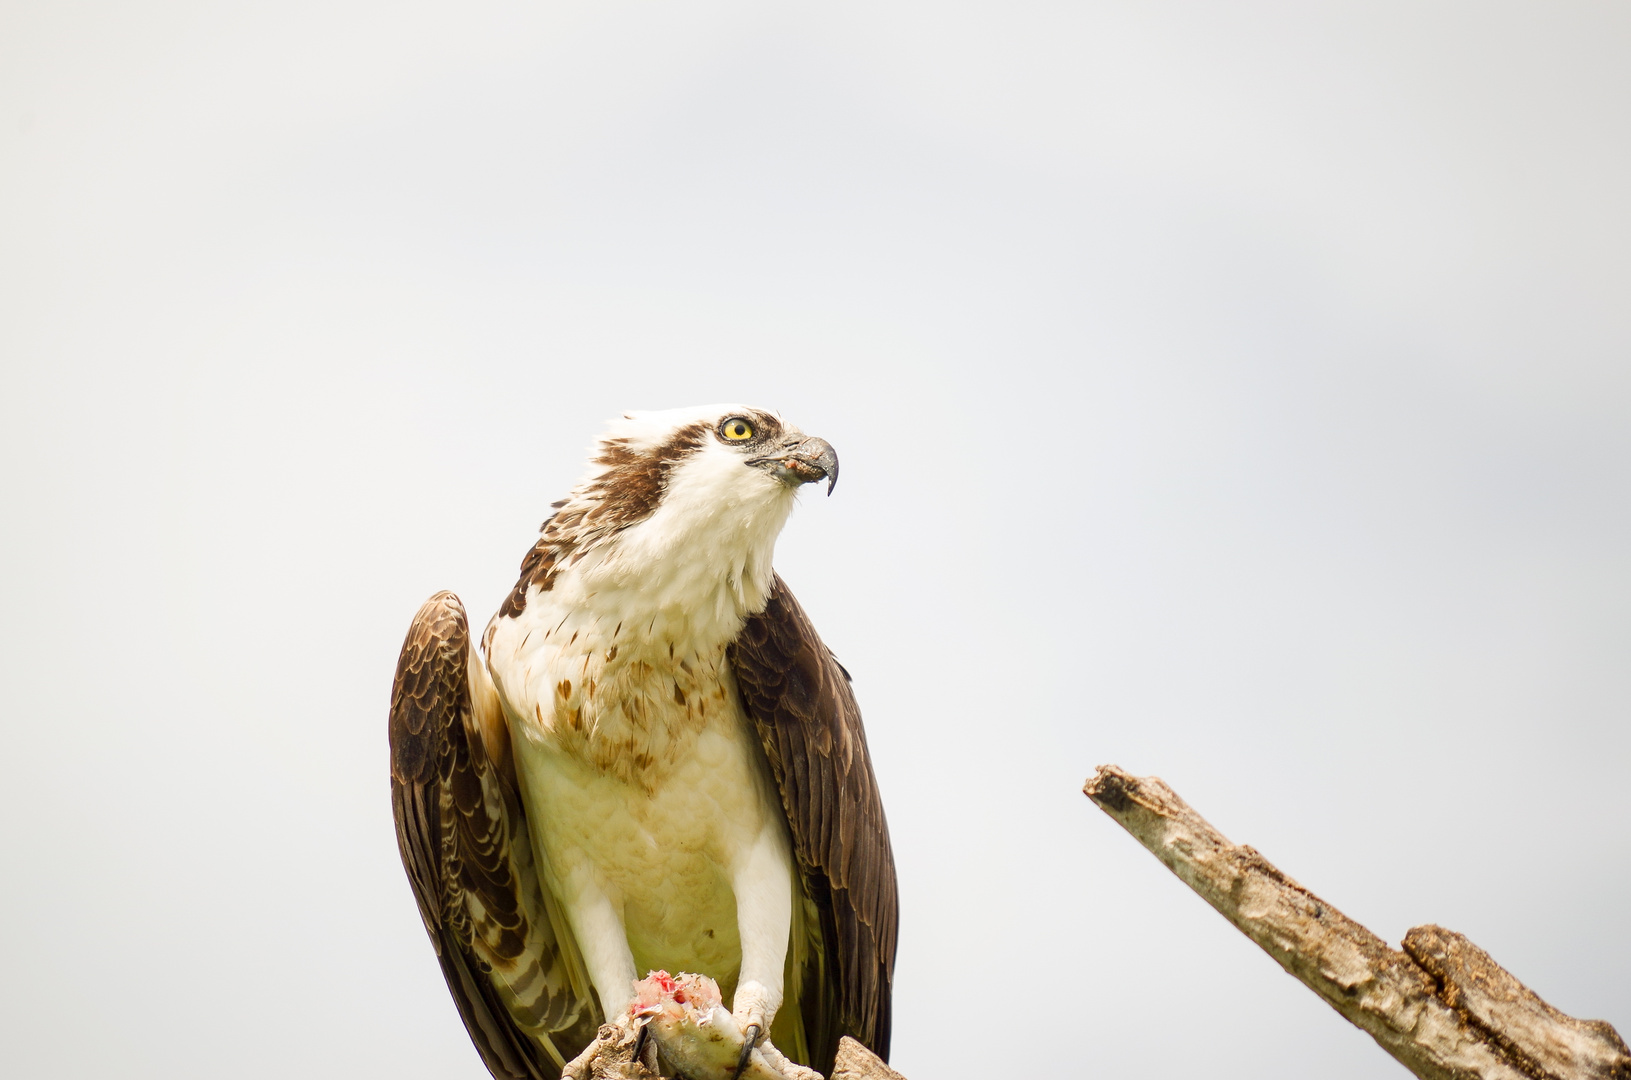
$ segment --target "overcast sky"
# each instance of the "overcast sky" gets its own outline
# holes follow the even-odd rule
[[[389,808],[385,716],[397,648],[419,602],[451,587],[484,622],[604,420],[624,410],[735,400],[773,408],[838,448],[844,477],[833,499],[806,498],[781,538],[777,564],[857,682],[899,861],[902,907],[894,1062],[914,1080],[970,1080],[1007,1068],[1006,1044],[1040,1028],[1055,1030],[1060,1076],[1387,1079],[1404,1071],[1228,926],[1079,794],[1098,763],[1162,776],[1215,824],[1390,940],[1427,921],[1464,932],[1562,1010],[1631,1027],[1631,9],[1620,3],[526,3],[522,4],[4,2],[0,7],[0,523],[6,781],[0,787],[0,1074],[23,1078],[481,1078],[398,864]]]

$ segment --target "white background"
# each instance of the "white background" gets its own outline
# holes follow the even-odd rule
[[[1390,940],[1429,920],[1463,931],[1562,1010],[1631,1027],[1631,102],[1631,13],[1617,3],[524,3],[5,3],[0,6],[0,584],[4,598],[0,764],[0,1074],[23,1078],[480,1077],[399,869],[388,804],[385,714],[396,649],[419,601],[448,586],[484,621],[605,418],[622,411],[732,399],[774,408],[839,448],[844,476],[832,500],[807,496],[781,541],[777,564],[856,678],[893,829],[903,904],[894,1062],[915,1080],[970,1078],[1003,1072],[1008,1041],[1053,1027],[1061,1076],[1394,1077],[1403,1071],[1217,917],[1078,793],[1099,762],[1162,776],[1212,821]]]

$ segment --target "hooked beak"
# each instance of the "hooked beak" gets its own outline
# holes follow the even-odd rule
[[[785,441],[769,453],[751,459],[746,463],[765,468],[791,487],[824,479],[828,481],[829,496],[836,484],[839,468],[836,452],[824,439],[799,435]]]

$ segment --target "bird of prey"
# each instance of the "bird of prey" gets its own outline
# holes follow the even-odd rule
[[[401,857],[448,986],[471,1038],[493,1077],[516,1080],[585,1075],[601,1023],[628,1013],[636,979],[657,968],[714,977],[751,1045],[767,1038],[786,1057],[827,1074],[843,1034],[887,1057],[897,922],[896,880],[886,822],[850,680],[772,565],[773,547],[803,485],[839,476],[835,450],[768,411],[733,404],[623,415],[598,442],[587,473],[544,524],[512,590],[474,647],[460,599],[442,591],[419,609],[400,652],[390,710],[392,798]]]

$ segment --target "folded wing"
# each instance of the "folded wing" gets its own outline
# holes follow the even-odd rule
[[[389,726],[393,807],[400,853],[445,978],[471,1038],[493,1076],[507,1080],[551,1080],[595,1035],[599,1015],[571,937],[553,913],[540,885],[509,750],[508,733],[485,670],[472,660],[467,619],[458,597],[443,591],[427,601],[416,615],[400,654],[392,697]]]
[[[891,989],[898,919],[896,880],[886,821],[849,677],[824,644],[779,575],[765,611],[749,619],[729,654],[745,709],[758,730],[787,815],[807,903],[818,913],[817,924],[805,932],[816,937],[798,996],[813,1068],[830,1073],[839,1038],[847,1034],[887,1058],[891,1019]]]

